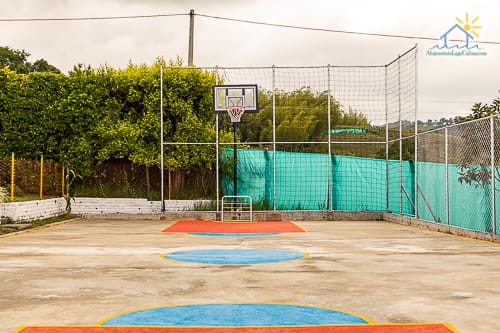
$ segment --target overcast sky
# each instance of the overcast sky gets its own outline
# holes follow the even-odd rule
[[[195,32],[194,63],[198,66],[296,66],[337,65],[384,65],[418,43],[419,114],[421,119],[436,119],[468,114],[474,102],[490,102],[500,96],[500,44],[480,44],[488,55],[462,57],[426,55],[427,50],[438,41],[382,37],[290,29],[218,20],[195,15]],[[467,12],[469,22],[481,27],[473,29],[480,36],[475,40],[500,42],[500,2],[495,0],[377,0],[342,0],[114,0],[0,0],[0,19],[26,18],[92,17],[167,14],[187,14],[191,8],[199,14],[306,27],[362,32],[439,38],[460,19],[465,23]],[[0,45],[25,50],[32,54],[30,61],[43,58],[66,73],[78,62],[96,67],[105,63],[116,68],[126,66],[128,62],[150,64],[159,56],[168,60],[180,57],[187,61],[189,16],[174,16],[168,17],[114,20],[19,22],[0,22]]]

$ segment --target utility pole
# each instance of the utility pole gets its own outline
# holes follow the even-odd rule
[[[189,35],[189,39],[188,58],[188,66],[193,66],[193,47],[194,41],[193,43],[194,35],[194,11],[192,8],[190,11],[190,16]]]

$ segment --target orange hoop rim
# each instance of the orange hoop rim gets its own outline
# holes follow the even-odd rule
[[[241,118],[245,111],[245,108],[241,106],[230,106],[227,108],[227,112],[231,119],[231,122],[235,123],[236,122],[240,122]]]

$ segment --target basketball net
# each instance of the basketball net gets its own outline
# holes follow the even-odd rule
[[[231,119],[231,122],[234,123],[239,123],[241,119],[241,117],[245,111],[244,107],[240,106],[230,106],[227,108],[227,112]]]

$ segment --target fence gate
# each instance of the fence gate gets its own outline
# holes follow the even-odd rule
[[[222,210],[221,217],[222,221],[243,221],[252,222],[252,198],[249,196],[223,196],[222,201]]]

